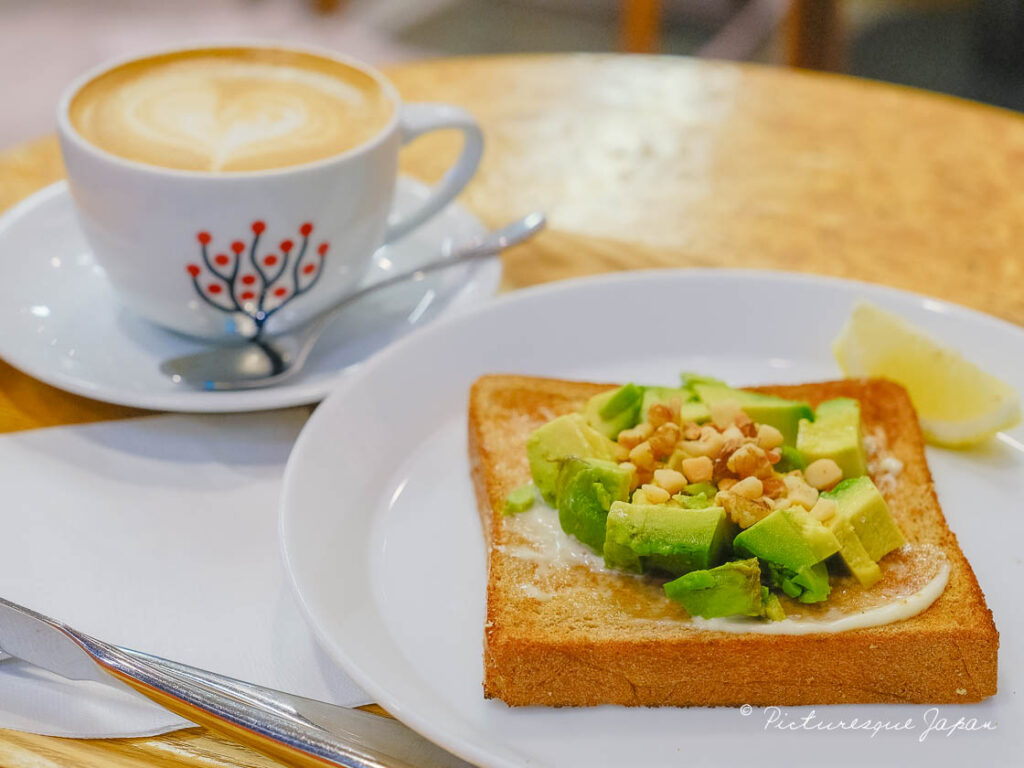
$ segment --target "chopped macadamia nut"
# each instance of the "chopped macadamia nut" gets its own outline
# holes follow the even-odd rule
[[[727,465],[728,469],[741,477],[766,477],[772,473],[772,467],[763,449],[753,443],[748,443],[741,446],[728,458]]]
[[[743,443],[745,437],[739,428],[733,425],[725,428],[721,434],[726,444],[733,443],[737,445],[737,446]]]
[[[790,503],[790,506],[797,505],[801,506],[808,510],[813,508],[818,499],[818,491],[807,483],[798,472],[785,475],[784,480],[787,490],[787,497]]]
[[[628,458],[629,450],[626,446],[620,443],[613,443],[613,459],[620,462],[624,461]]]
[[[652,436],[648,440],[655,456],[660,458],[668,456],[672,453],[679,439],[681,432],[680,427],[675,422],[666,422],[657,428]]]
[[[713,471],[713,462],[708,456],[701,456],[682,460],[681,465],[682,472],[690,483],[708,482],[712,479]]]
[[[651,446],[649,442],[642,442],[631,450],[629,454],[629,460],[639,469],[652,470],[655,463],[654,454]]]
[[[826,490],[836,485],[842,478],[843,474],[841,469],[835,461],[829,458],[821,458],[808,465],[804,471],[807,483],[819,490]]]
[[[712,424],[722,430],[725,430],[728,426],[734,425],[737,417],[742,411],[739,402],[733,399],[725,399],[713,403],[710,408]]]
[[[697,441],[685,441],[682,445],[684,450],[689,454],[693,456],[697,456],[716,457],[721,450],[724,443],[724,439],[720,433],[712,427],[706,427],[701,428],[700,437]]]
[[[682,404],[682,398],[675,396],[669,399],[668,405],[673,421],[679,422]]]
[[[656,403],[649,408],[647,421],[656,429],[666,423],[675,421],[671,411],[667,405],[660,403]]]
[[[769,451],[782,445],[783,441],[783,436],[781,432],[773,426],[765,424],[759,424],[757,431],[757,437],[758,445],[766,451]]]
[[[620,432],[617,439],[619,444],[623,445],[628,449],[632,449],[649,438],[653,434],[654,428],[648,423],[644,422],[630,429],[624,430]]]
[[[733,478],[724,478],[718,482],[718,487],[720,491],[727,491],[731,489],[738,481],[737,479]]]
[[[669,492],[659,486],[651,484],[645,484],[640,488],[649,504],[661,504],[667,502],[670,497]]]
[[[659,469],[654,471],[654,483],[672,495],[680,492],[687,483],[687,478],[681,473],[677,471],[669,469]]]
[[[720,491],[715,498],[715,504],[724,508],[729,518],[743,529],[747,528],[767,516],[772,511],[772,507],[762,499],[753,500],[729,491]]]
[[[812,515],[822,522],[826,522],[835,516],[839,507],[834,500],[825,498],[820,498],[811,510]]]
[[[764,495],[772,499],[776,499],[784,495],[787,490],[785,483],[781,477],[773,475],[762,478],[763,490]]]
[[[763,484],[759,478],[751,476],[738,481],[730,490],[731,493],[753,500],[759,499],[763,494]]]

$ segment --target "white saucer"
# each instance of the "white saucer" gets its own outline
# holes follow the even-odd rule
[[[20,370],[51,385],[98,400],[151,409],[196,412],[254,411],[321,401],[347,370],[406,333],[437,318],[487,301],[497,290],[502,272],[499,258],[455,268],[373,295],[347,310],[325,333],[304,370],[297,378],[275,388],[238,392],[204,392],[177,386],[157,370],[163,360],[203,349],[203,344],[157,327],[120,307],[102,268],[96,264],[80,232],[66,184],[59,181],[25,200],[0,219],[0,343],[0,357]],[[485,227],[470,213],[456,203],[404,239],[378,250],[366,282],[375,281],[432,259],[452,243],[481,234]],[[429,188],[408,178],[398,179],[395,204],[400,213],[427,196]]]

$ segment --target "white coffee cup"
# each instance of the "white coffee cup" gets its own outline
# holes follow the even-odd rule
[[[361,63],[321,50],[257,43],[228,46],[200,46],[175,50],[270,49],[304,53],[341,63],[371,76],[394,105],[390,122],[372,138],[350,150],[304,164],[255,171],[227,172],[180,170],[124,159],[84,139],[69,118],[70,103],[82,87],[129,60],[121,61],[88,72],[68,88],[58,104],[58,131],[70,188],[85,238],[123,303],[147,319],[181,333],[208,338],[275,332],[304,323],[351,290],[368,271],[375,248],[412,230],[438,212],[462,190],[475,173],[484,145],[478,124],[464,109],[444,104],[403,104],[394,86],[376,70]],[[422,135],[440,129],[459,129],[465,137],[461,155],[419,207],[399,220],[390,215],[401,146]]]

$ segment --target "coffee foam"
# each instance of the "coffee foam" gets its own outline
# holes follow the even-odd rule
[[[133,62],[106,72],[85,85],[72,100],[69,111],[70,122],[85,140],[114,155],[152,165],[185,170],[215,172],[252,171],[298,165],[339,154],[369,141],[389,123],[394,107],[382,88],[368,73],[332,60],[297,52],[257,49],[220,49],[177,53]]]

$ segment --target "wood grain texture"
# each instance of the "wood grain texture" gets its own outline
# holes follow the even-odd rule
[[[552,227],[538,238],[505,254],[504,290],[585,274],[646,267],[772,268],[849,277],[929,293],[1024,324],[1024,125],[1021,116],[955,99],[841,77],[665,57],[562,55],[441,60],[404,65],[388,72],[408,100],[446,101],[467,107],[481,120],[488,143],[481,171],[461,199],[490,225],[498,225],[533,208],[547,211]],[[278,764],[200,728],[148,739],[74,741],[0,731],[0,765],[21,768],[32,766],[269,766]],[[52,390],[0,363],[0,431],[121,417],[134,413]],[[5,208],[63,175],[55,139],[47,138],[0,153],[0,208]],[[458,153],[457,136],[440,134],[416,141],[402,156],[403,171],[428,181],[437,179]]]

